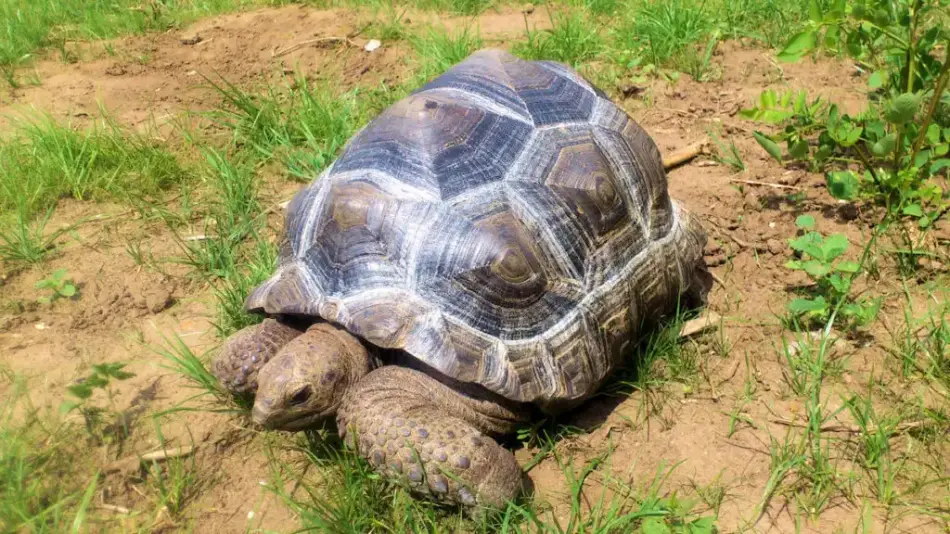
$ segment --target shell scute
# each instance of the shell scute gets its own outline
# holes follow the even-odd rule
[[[501,180],[511,163],[520,153],[532,129],[530,125],[510,117],[490,111],[473,102],[440,93],[416,93],[398,102],[372,121],[344,150],[335,166],[336,172],[372,169],[385,173],[402,182],[421,189],[443,200],[449,200],[470,189]]]

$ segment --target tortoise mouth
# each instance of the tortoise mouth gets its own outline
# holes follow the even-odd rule
[[[272,412],[268,412],[255,405],[252,411],[252,418],[253,422],[270,430],[295,431],[300,431],[312,428],[326,421],[330,417],[322,413],[311,413],[313,412],[279,414]]]

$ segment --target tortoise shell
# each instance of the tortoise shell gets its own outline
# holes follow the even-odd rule
[[[452,379],[478,384],[506,398],[548,407],[569,405],[591,394],[624,357],[644,319],[670,310],[681,294],[697,285],[693,274],[706,240],[703,230],[668,194],[665,173],[657,147],[642,128],[603,94],[564,64],[522,60],[500,50],[481,50],[384,111],[347,142],[340,156],[310,186],[298,193],[289,205],[278,268],[272,277],[253,291],[245,304],[250,311],[322,317],[379,347],[401,349]]]

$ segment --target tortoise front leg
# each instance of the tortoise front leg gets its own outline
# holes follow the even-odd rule
[[[289,324],[268,317],[261,323],[247,327],[235,333],[227,339],[212,363],[212,374],[219,380],[223,387],[233,394],[254,394],[258,386],[258,372],[283,346],[302,334],[303,330]]]
[[[499,445],[492,437],[512,432],[516,423],[525,419],[523,414],[492,401],[467,396],[414,369],[396,366],[386,366],[371,372],[346,393],[336,421],[347,446],[354,447],[383,475],[407,484],[414,493],[439,501],[463,505],[471,511],[476,507],[501,507],[518,496],[522,488],[522,471],[512,453]]]

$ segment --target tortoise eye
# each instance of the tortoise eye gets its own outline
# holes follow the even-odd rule
[[[312,388],[308,385],[302,388],[296,392],[290,400],[290,404],[293,406],[297,406],[303,404],[309,400],[312,394]]]

